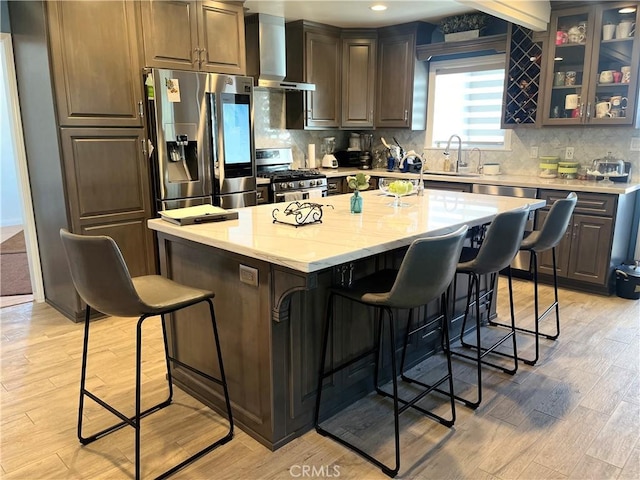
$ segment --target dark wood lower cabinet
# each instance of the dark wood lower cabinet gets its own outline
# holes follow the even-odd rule
[[[579,281],[602,284],[606,281],[609,264],[610,247],[612,238],[612,219],[587,215],[576,214],[572,217],[569,229],[557,250],[557,261],[558,275]],[[553,267],[551,251],[541,254],[540,272],[553,275]],[[547,212],[541,212],[542,219],[546,218]]]
[[[632,219],[636,192],[624,195],[583,193],[578,192],[578,201],[565,236],[556,249],[557,273],[561,285],[597,293],[610,294],[614,288],[613,268],[628,259]],[[540,197],[547,200],[547,207],[537,212],[536,228],[540,228],[548,216],[548,209],[557,199],[566,197],[567,192],[542,190]],[[544,281],[552,282],[553,268],[551,250],[540,254],[539,271]]]
[[[328,288],[351,276],[355,279],[382,268],[399,266],[405,250],[400,249],[356,262],[308,274],[160,233],[158,233],[161,273],[181,283],[213,290],[216,295],[214,300],[234,419],[244,431],[271,449],[276,449],[312,428]],[[180,359],[215,375],[217,371],[212,335],[205,304],[177,312],[169,322],[170,349]],[[337,299],[334,327],[331,332],[328,362],[334,364],[370,348],[376,337],[374,316],[372,311],[360,305]],[[329,416],[373,390],[373,360],[366,358],[328,380],[323,395],[323,415]],[[224,401],[219,388],[178,366],[174,368],[174,378],[183,389],[220,412],[224,409]],[[408,364],[415,365],[440,348],[441,338],[439,330],[428,328],[411,338],[408,351]],[[402,347],[408,312],[395,312],[398,355]],[[423,323],[437,316],[439,308],[437,299],[428,306],[416,310],[416,318]],[[254,270],[257,285],[243,283],[238,273],[242,265]],[[465,276],[460,277],[457,291],[466,293]],[[453,336],[459,335],[461,320],[453,325]],[[463,312],[463,298],[458,298],[457,314]],[[390,358],[387,354],[383,364],[388,367]],[[381,378],[390,378],[388,368]],[[188,317],[194,321],[183,322]]]

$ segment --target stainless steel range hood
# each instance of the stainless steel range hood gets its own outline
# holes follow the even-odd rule
[[[286,50],[284,18],[265,14],[254,14],[245,17],[245,28],[247,75],[254,77],[256,87],[285,90],[310,91],[315,91],[315,84],[296,82],[286,80]]]

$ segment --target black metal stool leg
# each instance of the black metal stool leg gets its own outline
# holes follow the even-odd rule
[[[81,373],[79,403],[77,433],[78,438],[82,444],[90,443],[82,436],[83,413],[86,381],[87,358],[88,354],[89,327],[90,325],[90,306],[86,304],[85,323],[84,330],[83,347]]]
[[[554,302],[556,318],[556,334],[551,336],[547,335],[548,339],[555,340],[559,337],[560,331],[560,314],[559,309],[558,286],[557,270],[556,259],[556,250],[554,246],[552,249],[553,268],[554,290]]]
[[[206,299],[209,306],[213,330],[216,347],[222,385],[223,389],[230,427],[229,428],[228,441],[233,437],[234,427],[230,399],[222,355],[219,337],[213,303],[210,299]]]
[[[161,314],[161,324],[165,357],[166,366],[167,370],[167,381],[169,392],[167,401],[171,402],[173,395],[173,388],[172,375],[170,361],[170,356],[168,344],[166,325],[166,321],[165,314]]]
[[[135,434],[135,476],[136,480],[140,479],[141,468],[140,449],[140,438],[141,430],[140,426],[141,412],[141,369],[142,323],[147,317],[143,315],[140,318],[137,325],[136,338],[136,375],[135,398],[135,418],[134,422]]]
[[[399,428],[399,414],[397,373],[395,346],[395,328],[392,311],[390,309],[386,309],[389,323],[390,347],[392,374],[393,396],[394,423],[395,431],[395,469],[390,469],[384,465],[382,469],[383,472],[391,477],[395,477],[399,471],[400,465],[400,451]]]
[[[215,344],[217,353],[217,358],[220,371],[220,379],[218,380],[200,371],[176,361],[175,359],[169,358],[174,361],[207,378],[222,386],[229,423],[229,430],[227,434],[214,442],[158,476],[156,480],[164,479],[218,447],[227,443],[234,437],[234,426],[233,417],[223,361],[221,351],[216,319],[213,304],[210,299],[205,299],[209,307]]]
[[[534,335],[535,349],[534,357],[530,359],[520,358],[518,359],[529,365],[535,365],[539,359],[540,343],[539,341],[541,336],[551,340],[555,340],[559,337],[560,331],[560,320],[558,290],[556,256],[555,247],[552,248],[554,291],[554,301],[548,306],[544,312],[540,313],[539,300],[538,253],[531,249],[533,273],[533,277],[534,315],[534,325],[533,329],[529,329],[517,326],[513,327],[517,331],[532,334]],[[540,323],[551,311],[555,311],[555,318],[556,330],[555,334],[548,334],[540,332]],[[511,326],[503,323],[491,322],[492,326],[511,327]]]
[[[479,285],[480,279],[479,275],[474,274],[475,284],[475,303],[476,301],[475,310],[476,322],[477,368],[477,401],[471,404],[473,408],[477,408],[480,404],[482,400],[482,362],[481,339],[481,334],[480,330],[481,326],[480,315],[480,302]]]

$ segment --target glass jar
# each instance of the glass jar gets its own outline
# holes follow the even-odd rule
[[[563,162],[558,162],[558,177],[564,179],[576,179],[578,175],[579,163],[577,162],[570,162],[567,161]]]
[[[539,165],[538,176],[542,178],[556,178],[558,171],[558,163],[551,163],[541,162]]]

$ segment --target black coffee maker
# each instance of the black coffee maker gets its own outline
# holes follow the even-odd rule
[[[359,169],[367,170],[372,168],[372,156],[373,134],[360,134],[360,142]]]

